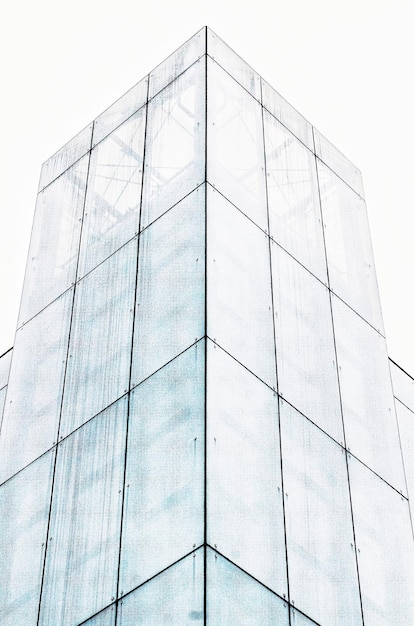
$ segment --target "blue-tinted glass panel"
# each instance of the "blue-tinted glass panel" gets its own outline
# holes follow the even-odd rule
[[[19,315],[19,326],[41,310],[71,286],[75,282],[77,260],[88,165],[88,155],[78,162],[38,195]]]
[[[272,242],[271,248],[272,256],[273,291],[277,354],[277,363],[279,390],[281,395],[330,435],[343,444],[343,431],[330,301],[328,289],[302,266],[276,244]]]
[[[230,626],[234,625],[253,626],[289,626],[289,610],[287,604],[283,600],[221,556],[208,548],[207,553],[207,625],[212,626]]]
[[[291,626],[319,626],[318,624],[306,616],[291,607]]]
[[[281,595],[287,594],[286,566],[279,436],[278,407],[276,393],[217,346],[209,342],[207,357],[208,374],[207,383],[207,514],[208,542],[235,563]]]
[[[39,190],[41,190],[87,153],[91,147],[92,123],[81,131],[45,162],[42,167],[39,185]]]
[[[149,102],[146,138],[146,146],[144,170],[141,228],[145,227],[184,197],[204,181],[205,177],[205,60],[200,59]]]
[[[414,412],[414,379],[396,364],[391,361],[389,361],[394,396],[397,398],[410,409]]]
[[[336,173],[351,187],[361,196],[364,197],[364,193],[361,175],[361,172],[332,144],[314,128],[315,154]]]
[[[69,290],[16,332],[13,360],[10,373],[7,402],[5,407],[0,442],[0,481],[4,480],[45,452],[57,441],[59,417],[62,398],[62,391],[68,345],[70,317],[73,298],[73,290]]]
[[[2,626],[16,626],[26,624],[36,624],[48,521],[54,456],[54,452],[49,452],[23,470],[0,487],[0,551],[2,563],[0,570],[0,613]]]
[[[194,626],[194,623],[204,624],[204,550],[200,549],[169,568],[124,598],[119,602],[117,626]]]
[[[90,164],[79,260],[78,277],[83,276],[138,233],[141,196],[142,164],[144,143],[145,111],[144,107],[114,131],[92,151]]]
[[[13,351],[14,350],[10,349],[0,357],[0,389],[4,387],[8,382],[10,366],[12,357]]]
[[[271,237],[323,282],[327,282],[327,272],[315,159],[314,155],[270,114],[264,111],[264,119],[267,181],[270,229]]]
[[[333,626],[362,626],[357,573],[345,454],[345,450],[286,403],[281,401],[281,429],[286,521],[288,570],[291,602],[318,623]]]
[[[134,239],[80,281],[76,288],[69,352],[68,366],[65,383],[60,436],[65,436],[102,410],[128,390],[131,353],[137,241]]]
[[[402,460],[386,346],[384,338],[342,302],[337,298],[333,297],[332,301],[341,394],[347,449],[398,490],[406,494],[405,482],[402,464]]]
[[[55,626],[59,624],[76,625],[111,603],[116,595],[124,464],[127,399],[124,398],[86,424],[61,443],[58,448],[44,581],[41,606],[40,623],[45,626]]]
[[[202,543],[204,530],[204,392],[205,346],[202,340],[131,391],[126,478],[126,494],[123,524],[120,582],[121,588],[125,593],[155,575]]]
[[[268,227],[265,185],[262,111],[259,103],[215,62],[208,58],[207,72],[208,84],[208,150],[207,180],[242,211],[265,231]]]
[[[208,312],[208,336],[215,341],[255,374],[272,387],[276,386],[275,375],[275,362],[271,288],[270,281],[270,258],[268,237],[220,194],[208,185],[207,208],[207,242],[208,264],[207,270]]]
[[[132,368],[132,386],[138,383],[176,356],[204,335],[205,232],[205,186],[196,190],[144,231],[140,234],[139,247],[138,278],[134,340],[134,354]]]
[[[394,625],[403,626],[414,623],[414,597],[412,591],[414,576],[414,548],[408,503],[401,495],[349,454],[349,464],[351,491],[363,610],[365,626],[387,626]]]
[[[115,605],[113,605],[102,611],[93,617],[83,622],[82,621],[82,626],[115,626]]]

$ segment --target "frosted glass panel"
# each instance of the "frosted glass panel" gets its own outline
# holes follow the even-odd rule
[[[205,189],[203,185],[154,223],[141,234],[139,244],[138,281],[134,338],[134,355],[132,369],[132,380],[133,386],[141,381],[204,335],[204,301],[205,269],[204,200]]]
[[[208,151],[207,180],[242,211],[264,230],[268,228],[265,188],[263,134],[261,105],[253,98],[216,63],[208,59],[207,73],[208,81]]]
[[[240,57],[221,39],[207,27],[207,51],[209,55],[213,59],[244,87],[250,94],[260,101],[260,78],[258,74]]]
[[[361,174],[358,168],[354,165],[334,146],[320,133],[315,128],[314,130],[315,152],[317,156],[342,178],[345,182],[357,192],[360,196],[364,197],[364,193]]]
[[[14,350],[10,349],[0,357],[0,389],[7,385],[8,381],[10,367],[13,351]]]
[[[78,283],[76,290],[69,351],[69,357],[64,394],[60,435],[65,436],[128,391],[131,350],[137,243],[136,239],[125,246]]]
[[[333,626],[362,626],[356,563],[345,453],[344,449],[337,444],[286,403],[281,401],[281,428],[286,520],[287,544],[289,572],[290,596],[292,603],[318,623]]]
[[[210,341],[207,357],[208,370],[207,389],[207,459],[208,477],[207,512],[208,542],[235,563],[281,595],[287,594],[286,568],[279,438],[278,407],[276,393]]]
[[[126,120],[146,103],[148,84],[148,77],[145,77],[122,96],[95,119],[94,124],[92,145],[95,145]]]
[[[414,413],[410,411],[407,407],[397,400],[396,401],[396,409],[400,435],[403,458],[407,486],[412,518],[414,521]]]
[[[45,626],[53,626],[57,624],[74,625],[86,619],[110,603],[116,594],[124,465],[127,400],[125,397],[71,435],[58,446],[57,459],[40,617],[40,623]]]
[[[383,325],[371,243],[366,209],[364,201],[345,184],[328,168],[321,162],[317,160],[321,194],[322,211],[325,230],[325,236],[330,284],[332,290],[373,326],[383,334]]]
[[[68,170],[44,191],[39,193],[36,208],[19,316],[19,326],[41,310],[73,284],[75,280],[77,259],[88,164],[88,157],[85,157]]]
[[[202,58],[155,97],[148,105],[148,113],[144,175],[143,205],[142,210],[141,227],[144,228],[204,181],[205,174],[205,62]]]
[[[276,241],[322,281],[326,283],[327,277],[325,251],[315,161],[315,156],[271,115],[264,111],[267,180],[270,227],[270,234]]]
[[[272,87],[267,82],[262,79],[262,100],[263,106],[285,126],[289,130],[307,146],[310,150],[314,151],[312,128],[311,124]]]
[[[15,626],[26,624],[36,624],[48,520],[50,499],[50,493],[54,459],[54,452],[49,452],[0,487],[0,551],[2,562],[0,570],[0,613],[2,626]]]
[[[91,145],[92,127],[92,123],[81,131],[52,156],[43,164],[40,178],[39,189],[42,189],[56,178],[68,168],[86,154],[90,149]]]
[[[276,384],[275,377],[275,364],[270,275],[269,241],[267,236],[216,191],[208,186],[207,244],[208,260],[208,336],[219,344],[244,365],[273,388]]]
[[[349,464],[354,521],[361,587],[362,603],[365,626],[403,626],[414,623],[414,597],[412,591],[414,576],[414,554],[413,539],[407,501],[383,481],[355,459],[349,455]]]
[[[15,337],[14,356],[9,379],[7,403],[5,407],[0,443],[0,482],[10,476],[49,449],[57,440],[58,428],[65,363],[67,355],[70,315],[74,291],[69,290],[25,325],[18,330]]]
[[[401,368],[390,360],[389,362],[394,396],[397,398],[414,412],[414,379],[410,376]]]
[[[78,277],[81,277],[118,249],[138,232],[141,195],[142,163],[143,158],[145,119],[145,109],[141,109],[113,132],[92,151],[90,165],[79,261]]]
[[[338,383],[330,301],[328,289],[276,244],[272,242],[272,268],[279,390],[280,394],[298,409],[339,442],[343,443],[343,430]]]
[[[166,570],[121,600],[119,604],[117,626],[193,626],[196,621],[200,624],[204,624],[204,558],[203,549],[195,552]]]
[[[341,393],[345,427],[346,445],[353,454],[398,490],[406,493],[399,438],[385,342],[384,338],[336,297],[332,300]]]
[[[207,625],[212,626],[231,626],[235,625],[252,626],[289,626],[288,606],[284,601],[245,573],[240,570],[234,565],[212,550],[207,549]]]
[[[126,479],[127,486],[123,524],[120,587],[125,593],[161,571],[203,542],[204,518],[204,342],[201,341],[146,380],[131,392]]]
[[[82,626],[115,626],[115,605],[112,605],[105,610],[100,612],[95,616],[83,622],[82,621]]]
[[[176,78],[188,68],[205,53],[205,28],[203,28],[181,46],[152,71],[149,76],[149,98],[151,98]]]

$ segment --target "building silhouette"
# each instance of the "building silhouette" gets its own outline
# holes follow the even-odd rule
[[[382,626],[414,624],[413,574],[414,556],[409,497],[414,497],[414,380],[388,359],[360,172],[209,28],[202,29],[43,164],[14,348],[0,358],[0,400],[4,405],[0,442],[1,623],[7,626],[153,626],[203,623],[212,626]]]

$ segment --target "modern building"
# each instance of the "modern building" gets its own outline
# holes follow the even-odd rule
[[[3,626],[183,626],[197,623],[218,626],[408,626],[414,623],[414,544],[410,496],[414,499],[414,380],[388,359],[360,172],[268,84],[207,27],[202,29],[43,164],[14,348],[0,358],[0,397],[4,403],[0,443],[1,622]]]

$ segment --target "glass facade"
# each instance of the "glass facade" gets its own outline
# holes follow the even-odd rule
[[[413,600],[414,380],[388,360],[360,172],[209,28],[203,28],[48,160],[43,166],[14,348],[0,358],[0,556],[0,612],[4,626],[135,626],[203,624],[211,626],[406,626],[414,623]]]

